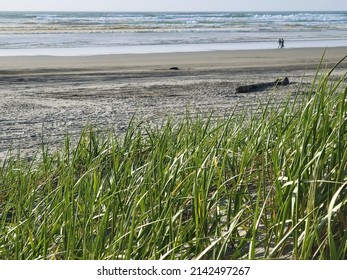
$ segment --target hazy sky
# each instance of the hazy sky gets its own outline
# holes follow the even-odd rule
[[[0,11],[50,11],[54,10],[65,11],[152,11],[280,11],[295,10],[299,11],[306,10],[322,10],[347,11],[347,0],[290,0],[286,1],[274,0],[0,0]]]

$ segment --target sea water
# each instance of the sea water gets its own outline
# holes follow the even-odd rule
[[[273,49],[278,48],[278,38],[284,38],[285,48],[312,47],[326,47],[347,46],[347,12],[247,12],[171,13],[157,12],[153,13],[77,12],[0,12],[0,56],[23,55],[85,55],[171,52],[184,52],[226,50],[261,49]]]

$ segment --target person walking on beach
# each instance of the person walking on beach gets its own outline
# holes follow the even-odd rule
[[[281,48],[284,48],[284,39],[282,37],[281,42]]]
[[[278,41],[278,48],[284,48],[284,39],[282,38],[281,37]]]

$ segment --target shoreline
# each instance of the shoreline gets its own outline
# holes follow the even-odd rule
[[[248,50],[214,51],[188,52],[156,53],[138,54],[117,54],[103,55],[81,56],[6,56],[0,57],[0,75],[9,73],[13,74],[17,72],[20,74],[29,73],[38,73],[76,71],[94,71],[98,72],[107,71],[140,71],[153,69],[156,70],[163,70],[172,67],[179,67],[187,69],[193,68],[197,70],[202,69],[217,69],[228,68],[236,70],[262,69],[264,68],[277,70],[288,69],[294,70],[305,69],[316,69],[325,51],[323,62],[328,66],[335,64],[347,54],[347,47],[334,47],[332,48],[300,48],[294,49]],[[347,61],[342,64],[347,66]]]
[[[201,44],[197,43],[160,44],[156,45],[145,44],[133,45],[106,46],[92,47],[78,47],[42,48],[30,48],[24,49],[18,48],[0,49],[0,57],[4,57],[9,56],[13,57],[20,56],[47,56],[68,57],[89,56],[116,55],[158,54],[161,53],[165,54],[170,53],[183,53],[206,52],[231,51],[238,51],[247,50],[251,51],[270,50],[274,50],[278,48],[277,41],[273,38],[272,40],[258,41],[251,40],[249,41],[239,41],[228,43],[222,43],[214,42]],[[319,40],[320,39],[304,40],[286,39],[285,44],[285,49],[328,48],[336,48],[347,47],[347,40],[343,36],[341,37]],[[94,40],[103,40],[102,38],[96,39]],[[281,34],[276,35],[281,36]]]

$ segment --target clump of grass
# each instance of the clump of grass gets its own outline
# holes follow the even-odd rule
[[[262,258],[323,259],[347,259],[347,110],[346,101],[347,89],[345,77],[330,84],[329,73],[316,81],[304,101],[288,102],[279,108],[260,107],[260,114],[251,116],[235,115],[217,119],[188,116],[177,124],[170,119],[161,127],[154,128],[131,121],[124,137],[118,138],[111,134],[96,133],[90,126],[85,129],[77,145],[72,145],[67,135],[64,149],[51,155],[42,147],[42,158],[28,163],[14,158],[4,161],[0,169],[0,259],[253,259]]]

